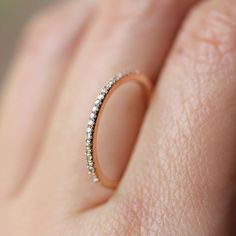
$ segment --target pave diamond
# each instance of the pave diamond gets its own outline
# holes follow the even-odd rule
[[[89,175],[93,176],[92,177],[93,182],[98,182],[99,178],[98,173],[96,173],[95,163],[94,156],[93,144],[95,127],[96,125],[96,121],[103,103],[105,101],[106,97],[106,96],[115,84],[123,78],[128,75],[130,74],[128,73],[120,73],[111,78],[108,82],[102,89],[95,101],[93,108],[92,106],[92,111],[90,115],[89,114],[89,118],[86,130],[86,140],[85,138],[86,144],[86,150],[85,154],[87,163],[87,167]]]
[[[93,126],[95,124],[93,120],[89,120],[88,123],[89,126]]]
[[[105,95],[106,93],[107,95],[108,90],[104,89],[102,89],[101,93]]]
[[[101,101],[97,99],[95,102],[95,105],[98,106],[99,106]]]
[[[93,107],[92,110],[93,112],[97,112],[99,110],[98,107]]]
[[[91,113],[90,116],[91,119],[93,119],[97,116],[93,113]]]
[[[87,129],[87,133],[91,133],[92,132],[92,128],[88,127]]]
[[[87,134],[87,139],[90,140],[92,140],[92,134],[90,133]]]
[[[99,100],[103,100],[104,99],[104,95],[100,94],[98,97]]]

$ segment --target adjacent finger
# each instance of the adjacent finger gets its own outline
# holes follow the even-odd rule
[[[236,38],[235,24],[236,16],[236,1],[208,1],[196,8],[188,19],[179,37],[166,66],[158,86],[134,155],[119,190],[113,203],[121,207],[121,220],[132,212],[136,215],[136,222],[131,219],[133,228],[142,226],[143,234],[147,235],[151,232],[157,232],[161,235],[229,235],[234,234],[234,211],[235,183],[236,127],[235,123],[236,117],[236,66],[235,42]]]
[[[162,0],[158,1],[148,0],[144,5],[142,1],[106,1],[96,21],[83,45],[83,50],[78,53],[72,66],[62,95],[59,101],[49,133],[48,138],[41,155],[42,158],[34,175],[26,190],[26,195],[31,196],[31,193],[37,191],[34,186],[40,186],[44,188],[47,196],[51,196],[54,205],[61,204],[71,205],[71,208],[81,210],[95,205],[105,201],[113,191],[91,183],[91,180],[87,174],[86,164],[84,154],[85,145],[84,136],[84,131],[87,124],[87,120],[93,100],[108,78],[116,72],[126,69],[138,69],[150,76],[154,82],[157,75],[174,38],[176,32],[185,14],[194,1],[183,1],[179,2]],[[133,103],[138,91],[130,90],[121,99],[120,103],[116,103],[111,112],[112,117],[109,124],[115,125],[116,106],[124,106],[127,110],[129,103]],[[121,148],[123,143],[131,137],[136,130],[129,130],[129,134],[117,140],[123,141],[120,146],[116,144],[116,137],[110,138],[113,143],[112,145]],[[126,112],[122,119],[119,120],[120,124],[132,123],[130,114]],[[39,194],[40,201],[46,197]],[[178,11],[175,10],[178,4]],[[137,105],[135,109],[140,109]],[[118,126],[122,129],[122,125]]]
[[[0,163],[0,183],[1,185],[0,196],[12,194],[19,189],[32,166],[36,158],[36,154],[40,145],[40,141],[42,137],[56,96],[63,81],[63,76],[75,45],[78,46],[83,30],[91,15],[92,7],[91,1],[81,2],[74,1],[66,4],[64,3],[57,7],[46,11],[37,16],[27,25],[25,34],[19,51],[6,82],[7,84],[4,93],[4,100],[1,107],[0,128],[0,148],[1,152]]]

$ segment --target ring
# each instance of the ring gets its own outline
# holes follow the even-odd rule
[[[101,116],[104,108],[109,99],[113,92],[126,82],[131,81],[135,82],[140,85],[143,90],[145,99],[148,105],[150,100],[152,88],[152,84],[149,78],[144,75],[137,72],[130,72],[128,73],[120,73],[113,76],[111,80],[105,85],[96,99],[94,104],[92,108],[92,112],[90,113],[88,122],[86,130],[86,136],[85,140],[86,144],[86,152],[85,152],[87,164],[88,174],[92,176],[93,182],[100,182],[104,187],[111,188],[115,188],[119,182],[109,180],[102,172],[97,156],[97,134]]]

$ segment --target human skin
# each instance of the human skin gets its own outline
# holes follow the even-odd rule
[[[20,47],[9,71],[3,91],[0,114],[0,235],[13,236],[47,236],[152,235],[197,235],[217,236],[235,235],[235,205],[236,107],[236,0],[197,1],[191,0],[105,0],[99,3],[91,0],[74,0],[49,9],[33,18],[26,27]],[[138,69],[148,76],[155,86],[152,99],[128,165],[117,188],[112,190],[92,183],[87,173],[84,157],[84,134],[89,112],[97,94],[106,81],[115,73],[128,68]],[[132,100],[133,89],[126,96]],[[127,121],[131,119],[127,113]]]

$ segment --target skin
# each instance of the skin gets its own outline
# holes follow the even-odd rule
[[[1,100],[0,123],[0,235],[14,236],[39,235],[51,236],[96,235],[197,235],[235,235],[234,200],[235,196],[236,116],[236,56],[235,52],[236,32],[236,2],[232,0],[212,0],[199,2],[192,0],[149,0],[145,1],[125,0],[105,0],[99,3],[91,0],[77,0],[51,8],[36,16],[27,24],[20,47],[7,77]],[[91,106],[100,89],[113,74],[120,71],[137,68],[151,78],[154,85],[154,94],[131,156],[123,158],[130,150],[126,148],[114,171],[119,174],[130,159],[119,185],[114,191],[92,183],[87,173],[84,157],[84,132]],[[135,89],[130,88],[125,103],[134,101],[134,97],[139,95]],[[125,137],[118,137],[117,143],[123,139],[130,140],[131,135],[137,131],[135,125]],[[121,122],[131,122],[134,116],[129,116],[127,111],[127,116],[122,118]],[[114,119],[114,110],[111,106],[107,115]],[[117,98],[116,104],[121,107],[124,103]],[[104,132],[103,138],[109,140],[108,133]],[[104,169],[109,168],[104,161]]]

